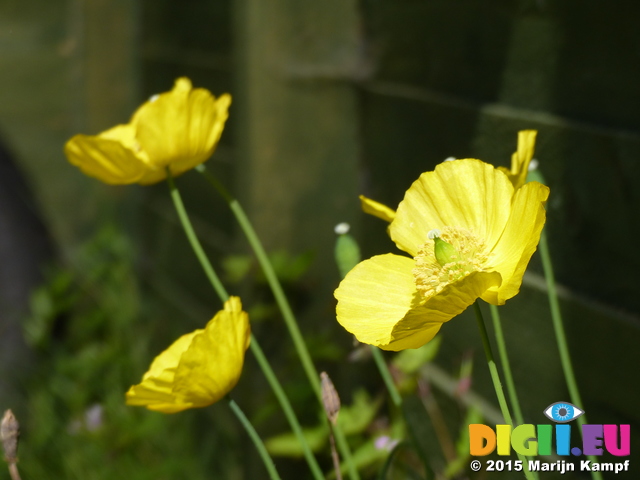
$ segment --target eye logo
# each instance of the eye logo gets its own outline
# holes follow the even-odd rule
[[[545,409],[543,413],[551,420],[557,423],[567,423],[577,418],[585,413],[585,412],[569,402],[555,402]]]

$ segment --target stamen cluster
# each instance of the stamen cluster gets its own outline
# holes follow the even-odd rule
[[[489,255],[484,241],[471,231],[465,228],[445,226],[441,229],[430,232],[428,241],[420,247],[415,259],[415,265],[413,272],[417,288],[425,300],[439,293],[448,285],[465,277],[475,271],[482,271],[487,264]],[[437,261],[434,248],[436,237],[448,243],[454,247],[458,254],[450,256],[450,261],[442,265]]]

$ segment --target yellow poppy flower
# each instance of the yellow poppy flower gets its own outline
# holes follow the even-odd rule
[[[518,132],[518,139],[517,150],[512,156],[512,161],[511,170],[504,167],[498,167],[499,170],[504,172],[509,178],[514,186],[514,190],[520,188],[526,181],[530,163],[533,157],[537,132],[534,130],[524,130]],[[395,211],[389,207],[381,203],[364,196],[360,194],[361,206],[363,212],[379,218],[390,223],[395,217]],[[453,156],[450,161],[454,161]]]
[[[86,174],[109,184],[153,184],[166,178],[166,166],[170,167],[173,175],[178,175],[206,161],[213,153],[224,128],[231,99],[230,95],[224,94],[216,99],[208,90],[200,88],[193,89],[189,78],[179,78],[171,91],[154,96],[137,110],[128,124],[117,126],[95,136],[77,134],[65,144],[65,153],[70,163],[77,166]]]
[[[537,134],[537,130],[523,130],[518,132],[518,136],[517,151],[512,155],[511,166],[510,170],[504,167],[498,167],[499,170],[504,172],[509,178],[516,190],[525,184],[529,166],[534,154],[535,142]]]
[[[243,311],[240,298],[231,296],[224,306],[204,328],[182,336],[152,362],[150,369],[144,375],[140,384],[131,387],[126,394],[127,405],[143,406],[151,410],[167,413],[173,413],[192,408],[205,407],[219,400],[234,388],[238,381],[242,370],[245,352],[250,342],[250,328],[247,313]]]
[[[389,234],[398,247],[413,258],[393,254],[379,255],[359,263],[343,280],[336,291],[338,321],[360,341],[388,350],[418,348],[433,338],[443,323],[461,313],[479,297],[492,304],[500,305],[518,293],[526,266],[536,248],[545,219],[544,207],[549,191],[547,187],[535,182],[529,182],[516,191],[506,174],[479,160],[465,159],[438,165],[434,171],[423,173],[406,193],[389,227]]]

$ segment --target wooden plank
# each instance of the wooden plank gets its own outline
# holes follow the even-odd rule
[[[316,257],[311,275],[318,290],[313,292],[314,301],[320,303],[324,317],[332,317],[332,291],[338,279],[337,270],[333,260],[334,226],[341,221],[356,223],[360,217],[357,196],[359,192],[358,165],[359,158],[357,97],[350,80],[359,63],[359,20],[355,1],[331,0],[327,2],[280,0],[266,4],[258,0],[241,0],[235,9],[238,80],[232,113],[237,116],[236,144],[238,152],[237,184],[239,193],[267,249],[286,249],[292,252],[314,251]]]

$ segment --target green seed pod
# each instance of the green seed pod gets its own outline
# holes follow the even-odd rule
[[[335,247],[335,257],[341,277],[344,278],[348,272],[360,262],[361,258],[359,246],[353,237],[347,233],[338,236]]]
[[[457,261],[460,259],[460,256],[456,249],[452,245],[438,237],[434,237],[434,248],[436,259],[441,266],[443,266],[449,263]]]

